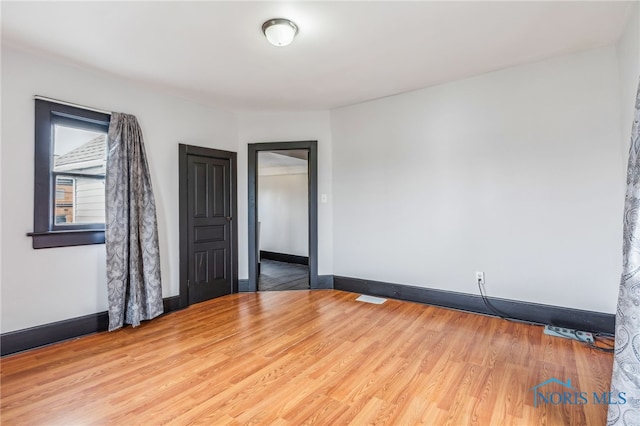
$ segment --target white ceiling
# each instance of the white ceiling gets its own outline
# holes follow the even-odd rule
[[[302,174],[307,174],[308,170],[307,157],[307,151],[262,151],[258,153],[258,176],[264,176]]]
[[[307,166],[306,151],[300,151],[292,150],[291,155],[285,151],[262,151],[258,153],[258,166],[259,170],[273,168],[288,168],[292,167],[299,168],[301,167],[306,170]],[[303,155],[298,155],[299,153]]]
[[[415,2],[106,2],[2,2],[2,40],[8,44],[57,56],[69,61],[158,88],[193,100],[236,110],[272,109],[277,110],[328,109],[404,92],[558,55],[613,44],[620,35],[631,9],[629,2],[483,2]],[[260,24],[273,17],[286,17],[297,23],[300,29],[294,44],[284,48],[272,47],[263,37]]]

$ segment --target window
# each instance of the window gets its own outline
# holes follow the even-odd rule
[[[35,104],[35,182],[34,205],[34,232],[27,235],[33,236],[33,248],[45,248],[104,243],[105,213],[106,138],[110,116],[106,114],[80,108],[36,99]]]

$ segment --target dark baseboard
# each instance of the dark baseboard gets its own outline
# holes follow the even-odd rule
[[[0,335],[0,354],[3,356],[79,337],[89,334],[108,330],[108,312],[101,312],[84,316],[5,333]],[[180,309],[179,304],[179,296],[174,296],[163,299],[164,314]]]
[[[166,297],[168,298],[163,298],[163,302],[164,312],[165,314],[170,312],[179,310],[181,309],[180,304],[180,297],[181,296],[177,295],[176,296]]]
[[[239,279],[238,282],[238,288],[239,292],[254,292],[254,290],[250,288],[249,287],[249,280],[247,279]]]
[[[319,275],[317,289],[334,289],[427,304],[482,314],[493,315],[485,306],[480,296],[462,293],[345,277],[329,275]],[[504,313],[518,319],[587,331],[596,332],[615,333],[615,315],[569,308],[496,298],[489,298],[491,304]],[[80,317],[6,333],[0,335],[0,349],[3,356],[55,343],[108,329],[108,312],[101,312]],[[179,295],[162,299],[165,313],[180,310]],[[249,292],[247,279],[239,279],[239,292]]]
[[[288,254],[272,252],[268,251],[264,251],[260,250],[260,259],[265,259],[277,261],[304,265],[308,265],[309,261],[309,257]]]
[[[1,355],[3,356],[55,343],[108,329],[108,316],[107,312],[99,312],[101,313],[92,314],[70,319],[10,332],[0,335],[0,343]]]
[[[344,277],[334,276],[334,289],[421,303],[489,315],[494,315],[485,305],[481,297],[477,295],[389,283]],[[488,298],[491,304],[496,308],[511,317],[527,321],[593,332],[614,333],[615,325],[615,315],[555,306],[496,298]]]
[[[334,287],[334,279],[333,275],[318,275],[318,279],[316,289],[333,289]]]

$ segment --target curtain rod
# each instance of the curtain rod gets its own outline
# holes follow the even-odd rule
[[[34,99],[37,99],[51,102],[63,105],[79,108],[88,110],[109,115],[113,115],[111,112],[102,110],[73,103],[63,101],[56,99],[38,95],[34,95]]]

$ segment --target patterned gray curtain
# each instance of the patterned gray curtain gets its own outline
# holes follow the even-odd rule
[[[124,323],[136,326],[143,320],[149,320],[163,313],[163,308],[156,212],[149,171],[145,153],[142,132],[135,116],[113,112],[108,133],[108,147],[106,173],[106,240],[109,316],[109,331],[122,327]]]
[[[632,130],[627,176],[627,186],[624,215],[623,248],[623,268],[616,315],[615,350],[611,387],[611,391],[616,400],[619,393],[625,392],[626,404],[609,405],[607,425],[640,425],[640,123],[640,86],[639,84],[635,108],[635,115]]]

